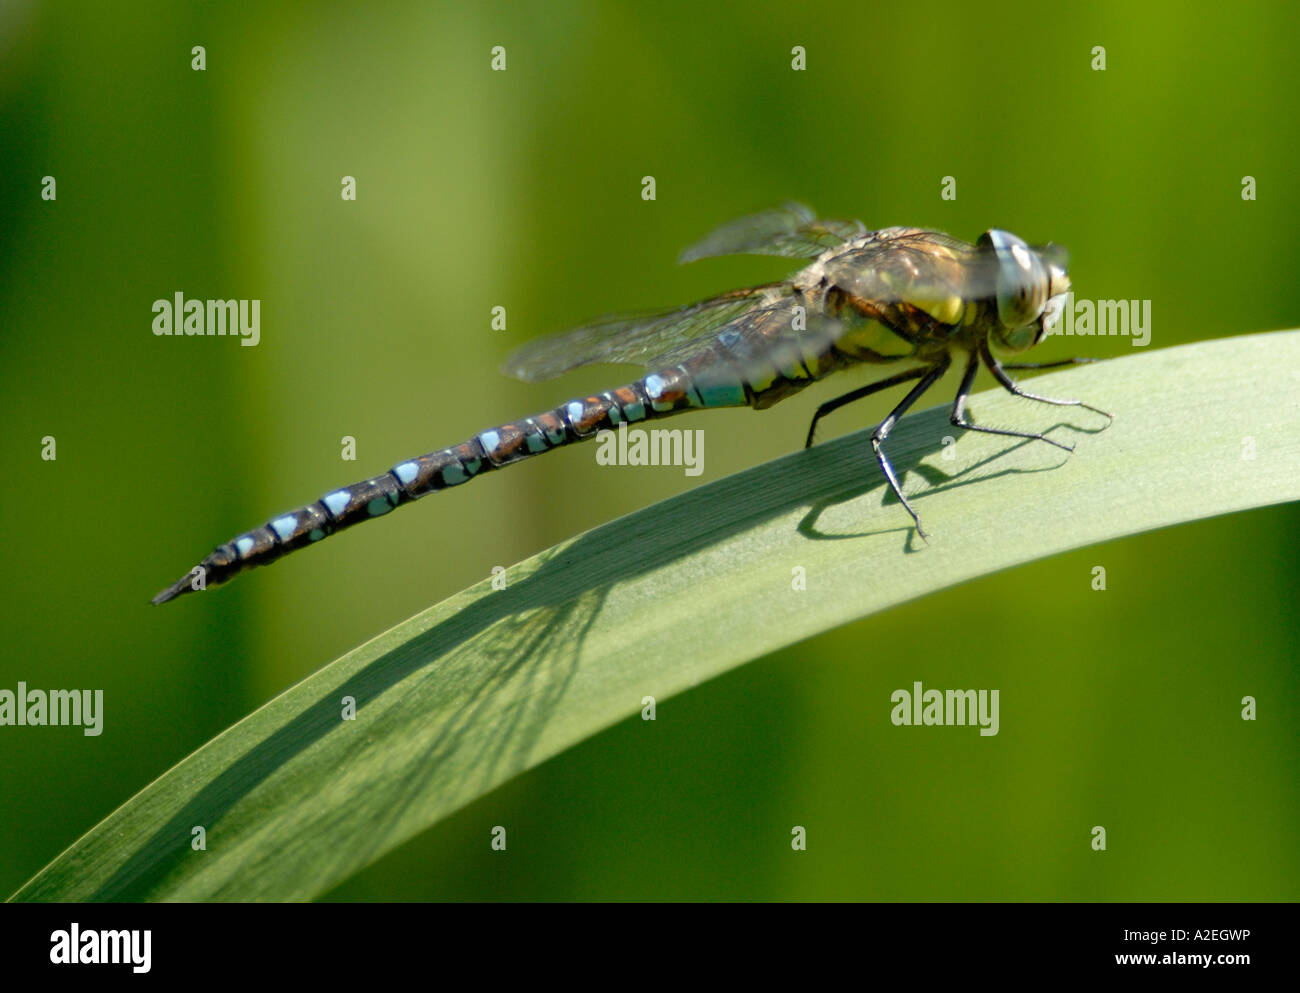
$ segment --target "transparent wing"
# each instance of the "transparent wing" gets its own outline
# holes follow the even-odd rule
[[[823,354],[842,332],[841,322],[820,312],[806,310],[782,283],[720,296],[682,309],[651,314],[611,318],[561,335],[532,342],[512,354],[502,369],[509,375],[533,381],[549,378],[582,365],[602,363],[633,363],[649,369],[667,368],[692,359],[704,359],[693,363],[696,380],[700,385],[735,382],[738,376],[751,382],[769,381],[775,372],[811,362]]]
[[[730,254],[762,254],[796,258],[815,258],[828,249],[867,232],[865,226],[857,221],[818,220],[812,209],[802,204],[791,202],[786,205],[733,221],[717,229],[696,244],[685,249],[678,258],[681,263]]]
[[[707,347],[712,335],[745,313],[764,306],[765,301],[782,293],[780,283],[733,291],[684,307],[667,310],[609,316],[561,334],[532,341],[511,353],[501,369],[506,375],[531,382],[549,379],[580,366],[605,363],[630,363],[649,367],[660,357],[670,353],[688,353],[696,348]]]
[[[757,377],[775,367],[783,368],[830,345],[843,330],[839,321],[824,314],[798,311],[790,282],[780,282],[728,292],[685,307],[668,310],[610,316],[556,336],[531,341],[510,355],[501,369],[508,375],[531,382],[548,379],[584,365],[628,363],[648,367],[671,365],[714,350],[719,371],[734,367]],[[962,301],[996,298],[998,271],[995,257],[971,244],[934,231],[897,227],[871,232],[869,238],[821,263],[826,278],[837,287],[869,303],[907,303],[950,321],[960,314]],[[727,246],[756,245],[753,226],[743,234],[733,225],[725,229]],[[774,222],[765,228],[769,248],[787,235],[806,236],[799,231],[775,232]],[[1063,250],[1051,245],[1041,251],[1055,261],[1064,261]],[[708,243],[715,249],[724,242],[718,232]],[[805,216],[791,207],[795,219]]]
[[[789,296],[745,312],[707,337],[654,357],[652,364],[657,367],[670,367],[692,359],[708,359],[692,362],[692,373],[697,386],[735,383],[738,377],[751,384],[770,382],[776,372],[793,371],[796,376],[802,376],[797,367],[801,365],[809,372],[821,364],[821,359],[844,329],[840,321],[817,311],[809,311],[800,305],[800,298]]]

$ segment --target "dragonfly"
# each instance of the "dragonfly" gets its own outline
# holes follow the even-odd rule
[[[819,421],[844,406],[891,387],[914,384],[869,437],[876,459],[887,484],[923,539],[929,538],[883,447],[899,419],[959,360],[965,364],[950,414],[951,424],[967,430],[1040,441],[1070,452],[1074,446],[1034,433],[976,424],[967,413],[969,393],[981,363],[1010,394],[1047,404],[1080,407],[1109,418],[1113,415],[1075,399],[1055,399],[1024,391],[1008,372],[1093,362],[1079,357],[1044,363],[1004,363],[998,355],[1014,356],[1040,343],[1059,318],[1070,287],[1064,250],[1051,244],[1035,248],[1010,232],[989,228],[972,244],[936,231],[904,226],[869,231],[861,222],[821,219],[803,204],[791,203],[726,224],[680,254],[681,262],[733,254],[754,254],[812,260],[786,280],[732,290],[680,308],[606,317],[563,334],[529,342],[508,356],[502,372],[528,382],[550,379],[583,365],[638,363],[648,374],[629,384],[567,401],[548,411],[482,431],[468,441],[402,461],[381,475],[333,491],[218,546],[188,573],[152,598],[156,605],[214,585],[432,493],[463,484],[489,471],[632,424],[701,408],[746,406],[763,410],[835,372],[864,364],[901,370],[818,405],[804,443],[811,447]]]

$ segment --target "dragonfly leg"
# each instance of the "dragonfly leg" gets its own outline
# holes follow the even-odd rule
[[[1055,368],[1072,365],[1096,363],[1098,359],[1087,357],[1074,357],[1045,363],[1002,363],[1001,368],[1005,370],[1034,370]]]
[[[971,351],[959,389],[950,412],[950,422],[957,427],[978,432],[1043,441],[1069,452],[1073,452],[1073,446],[1049,438],[1042,434],[1022,432],[976,425],[967,419],[966,408],[970,390],[979,367],[980,355]],[[1068,401],[1073,404],[1078,401]]]
[[[882,446],[897,422],[919,397],[935,383],[946,371],[951,361],[946,354],[933,366],[920,369],[921,380],[874,430],[871,437],[871,443],[879,465],[892,491],[913,519],[918,533],[923,539],[928,537],[922,526],[918,515],[904,495],[892,466]]]
[[[1113,415],[1105,411],[1078,400],[1056,399],[1030,393],[1021,389],[1006,373],[1005,368],[990,351],[987,342],[981,342],[980,353],[990,371],[1002,386],[1014,395],[1058,406],[1079,406],[1102,415],[1113,421]],[[1066,364],[1073,364],[1078,360],[1069,360]]]
[[[879,381],[871,383],[820,405],[814,414],[807,435],[805,447],[811,447],[814,441],[815,431],[821,418],[837,409],[874,393],[911,380],[921,378],[929,371],[929,367],[919,367]]]

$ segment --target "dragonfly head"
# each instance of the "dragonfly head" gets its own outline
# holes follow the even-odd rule
[[[998,343],[1007,350],[1016,352],[1025,350],[1039,343],[1060,316],[1071,283],[1066,272],[1064,250],[1052,245],[1036,250],[1014,234],[996,229],[991,229],[979,237],[978,248],[991,253],[996,274],[996,304],[998,320],[994,333]]]

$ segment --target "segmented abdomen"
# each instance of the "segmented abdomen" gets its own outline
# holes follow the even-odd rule
[[[268,563],[357,523],[385,515],[394,508],[434,492],[464,483],[480,474],[568,444],[594,437],[598,432],[703,406],[743,405],[749,400],[741,383],[710,388],[707,397],[700,394],[686,368],[677,367],[603,393],[571,400],[550,411],[483,431],[469,441],[403,461],[384,474],[325,494],[317,501],[278,516],[218,547],[191,571],[152,599],[159,604],[194,590],[221,583],[244,570]]]

